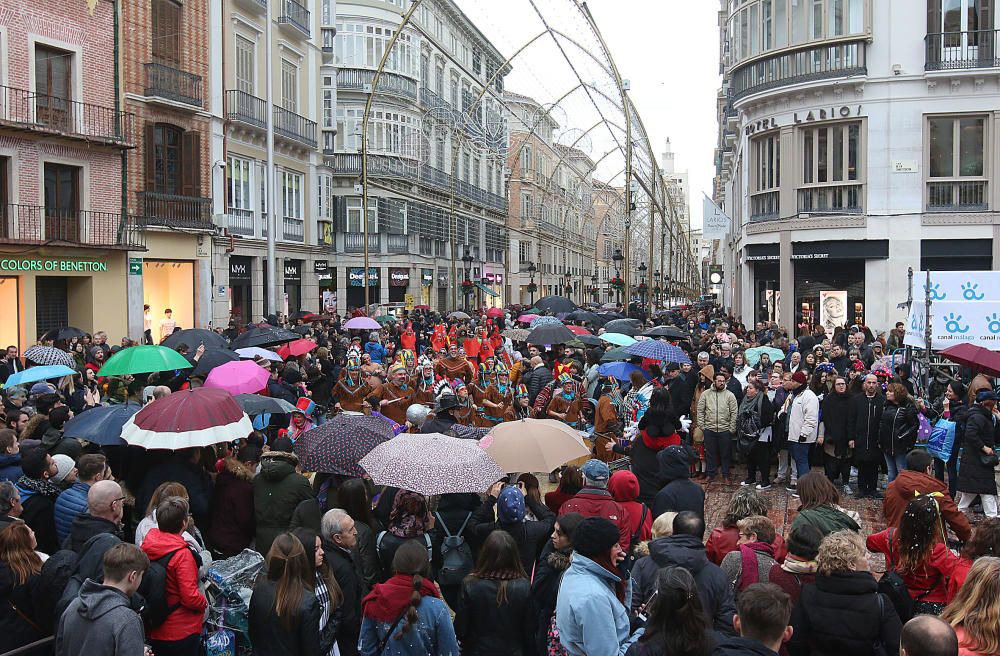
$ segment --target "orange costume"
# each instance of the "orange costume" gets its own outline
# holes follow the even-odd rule
[[[355,372],[354,376],[358,380],[352,380],[346,369],[341,372],[340,378],[332,391],[332,395],[344,411],[361,412],[363,408],[363,401],[377,391],[369,385],[359,372]]]
[[[495,408],[484,404],[484,419],[491,425],[503,422],[506,411],[513,406],[514,400],[512,386],[508,383],[502,391],[499,385],[493,384],[487,389],[484,401],[500,406]]]
[[[474,370],[470,362],[464,357],[458,357],[454,358],[448,357],[440,360],[434,369],[437,375],[450,381],[455,379],[459,379],[466,383],[473,380]]]
[[[399,424],[405,424],[406,420],[406,411],[413,402],[415,393],[414,387],[408,385],[405,390],[401,388],[394,382],[389,382],[382,385],[379,391],[376,395],[383,401],[389,401],[380,407],[380,413]]]

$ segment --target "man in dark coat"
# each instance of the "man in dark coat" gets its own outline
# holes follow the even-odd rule
[[[977,495],[981,497],[984,514],[995,519],[998,515],[997,488],[995,478],[996,459],[994,450],[997,443],[997,396],[992,390],[980,390],[976,395],[975,405],[969,410],[965,429],[962,455],[960,461],[957,489],[959,493],[958,508],[963,511],[967,510]]]
[[[666,483],[656,495],[653,505],[653,516],[657,517],[666,512],[693,511],[703,518],[705,497],[704,488],[690,480],[690,466],[695,455],[690,446],[682,445],[674,445],[660,451],[656,456],[660,466],[660,477]]]
[[[321,533],[325,560],[340,588],[343,595],[343,601],[339,610],[342,616],[337,642],[342,656],[358,656],[358,642],[362,619],[361,601],[367,592],[360,569],[352,557],[352,552],[357,542],[357,531],[354,520],[343,509],[333,509],[325,513],[321,521]]]
[[[170,481],[183,484],[188,493],[190,509],[198,526],[207,526],[211,500],[212,488],[211,480],[206,472],[200,465],[201,449],[193,448],[174,452],[167,461],[152,467],[143,479],[135,507],[145,510],[153,493],[160,484]]]
[[[848,447],[854,449],[854,461],[858,469],[858,491],[855,498],[872,498],[879,499],[884,496],[877,490],[877,475],[879,463],[883,461],[883,457],[879,442],[880,423],[884,408],[885,400],[879,389],[878,378],[873,374],[868,374],[865,379],[862,393],[855,395],[850,401],[848,422],[849,434]]]
[[[299,503],[313,496],[312,488],[308,480],[297,471],[298,459],[291,451],[291,444],[289,438],[280,438],[274,441],[273,448],[286,450],[273,450],[261,456],[261,471],[253,480],[253,501],[256,524],[256,551],[266,554],[277,535],[288,529],[292,516]]]
[[[224,459],[223,466],[216,479],[215,490],[210,513],[211,518],[205,534],[211,545],[225,557],[235,556],[251,544],[255,534],[255,512],[253,502],[253,480],[255,471],[261,455],[259,447],[248,444],[242,447],[236,455]]]
[[[22,450],[22,465],[23,474],[16,482],[23,509],[19,518],[30,526],[35,534],[39,551],[50,554],[59,549],[54,517],[55,502],[62,490],[50,480],[57,472],[56,464],[43,446],[39,445]]]
[[[486,499],[473,515],[470,521],[473,536],[479,541],[484,541],[493,530],[503,530],[512,536],[517,544],[522,563],[526,572],[531,571],[552,531],[555,518],[555,514],[544,505],[528,497],[516,487],[506,486],[500,481],[490,488]],[[526,512],[529,508],[538,521],[526,521]],[[494,523],[494,513],[497,519]]]

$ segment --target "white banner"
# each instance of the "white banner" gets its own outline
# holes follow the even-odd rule
[[[1000,350],[1000,301],[959,302],[940,301],[931,303],[931,341],[932,349],[939,350],[965,342],[972,343],[991,350]],[[915,301],[912,305],[906,328],[905,344],[921,348],[925,347],[925,323],[926,307],[924,302]]]
[[[717,206],[708,196],[703,194],[703,219],[702,238],[711,240],[716,239],[724,239],[729,232],[731,223],[730,217]]]
[[[932,302],[942,301],[955,302],[1000,301],[1000,271],[932,272],[930,274],[930,295]],[[923,304],[925,297],[925,287],[927,280],[927,272],[915,272],[913,282],[913,302]]]

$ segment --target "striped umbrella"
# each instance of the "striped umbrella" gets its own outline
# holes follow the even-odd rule
[[[128,420],[122,429],[121,436],[128,444],[150,449],[178,450],[212,445],[245,438],[254,430],[251,421],[229,393],[224,390],[203,387],[176,392],[150,403]]]

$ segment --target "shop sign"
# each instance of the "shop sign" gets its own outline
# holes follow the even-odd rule
[[[499,273],[495,274],[496,280],[496,284],[501,285],[503,284],[503,274]]]
[[[325,260],[316,260],[314,263],[314,272],[318,281],[323,281],[332,280],[332,275],[329,268],[329,262]]]
[[[221,285],[217,287],[217,294],[220,298],[224,298],[228,295],[227,294],[226,286],[222,285]]]
[[[1000,271],[952,271],[948,272],[934,271],[930,272],[930,285],[927,290],[927,272],[914,273],[912,292],[913,299],[923,305],[928,293],[935,309],[938,301],[1000,302]],[[937,314],[938,310],[934,309],[932,314]]]
[[[840,241],[793,242],[791,260],[840,259],[888,259],[888,240],[844,240]]]
[[[433,282],[433,274],[432,270],[422,269],[421,272],[421,285],[427,287],[432,286]]]
[[[751,255],[744,258],[746,262],[759,261],[776,261],[780,260],[780,255]]]
[[[749,123],[745,128],[745,135],[750,136],[756,134],[756,133],[778,128],[779,126],[775,118],[772,117],[759,120]]]
[[[284,280],[287,282],[301,282],[301,262],[293,260],[286,260],[284,264]]]
[[[916,173],[919,169],[918,160],[894,160],[892,163],[892,173]]]
[[[25,271],[52,272],[108,272],[108,266],[106,262],[90,260],[61,260],[43,258],[39,259],[0,259],[0,271],[12,271],[16,272]]]
[[[407,269],[393,268],[390,271],[390,286],[397,287],[404,287],[408,286],[410,278],[409,272]]]
[[[793,112],[793,122],[797,124],[849,118],[862,115],[862,104],[855,107],[845,105],[844,106],[814,109],[803,113]],[[745,136],[751,136],[761,132],[777,129],[780,125],[776,118],[771,117],[749,122],[744,129]]]
[[[356,287],[363,287],[364,272],[364,269],[359,267],[349,268],[348,275],[349,286]],[[368,271],[368,286],[378,286],[378,269],[374,267],[370,267]]]
[[[134,275],[141,276],[143,272],[143,263],[142,258],[129,258],[128,264],[130,269],[128,271],[129,275]]]
[[[242,260],[231,259],[229,277],[231,283],[235,281],[250,281],[251,277],[250,266],[247,260]]]
[[[487,282],[490,284],[494,284],[496,281],[496,277],[494,273],[487,273],[485,277]]]
[[[408,311],[413,311],[415,307],[415,300],[413,294],[405,294],[404,297],[405,309]]]

